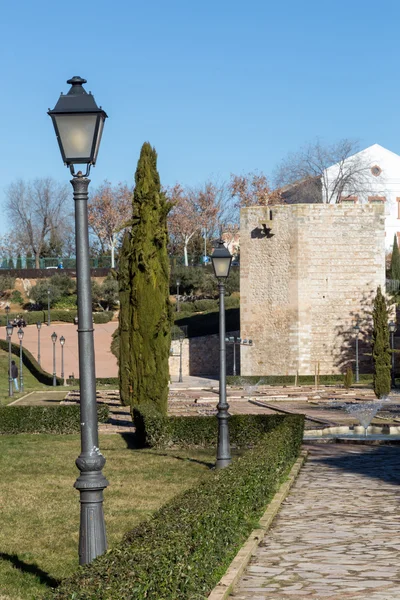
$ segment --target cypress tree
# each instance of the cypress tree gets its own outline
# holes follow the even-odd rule
[[[400,256],[397,239],[396,233],[394,236],[394,240],[391,260],[390,269],[390,278],[394,280],[400,280]]]
[[[147,141],[142,147],[135,176],[135,186],[132,203],[131,231],[125,234],[120,254],[118,275],[120,304],[119,329],[120,335],[119,371],[121,399],[125,405],[137,406],[144,403],[151,403],[161,412],[165,414],[167,410],[169,371],[170,332],[172,321],[172,308],[169,301],[169,264],[167,250],[168,233],[167,228],[167,216],[171,206],[161,188],[159,175],[157,169],[157,153]]]
[[[389,315],[386,301],[381,291],[380,285],[377,290],[377,294],[374,301],[373,312],[373,324],[372,347],[372,352],[374,365],[373,386],[375,395],[379,398],[390,393],[391,385],[391,351],[390,347],[388,323]]]
[[[22,259],[21,254],[18,254],[17,259],[16,268],[18,269],[22,269]]]

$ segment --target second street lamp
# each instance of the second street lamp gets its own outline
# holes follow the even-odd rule
[[[176,282],[177,292],[177,312],[180,312],[180,297],[179,293],[180,289],[180,281],[179,278]]]
[[[41,365],[40,346],[40,333],[42,324],[39,320],[36,324],[38,333],[38,352],[37,354],[38,358],[38,362],[39,366]]]
[[[61,377],[64,384],[64,348],[65,340],[64,336],[61,336],[60,338],[61,350]]]
[[[13,395],[13,382],[11,368],[12,367],[11,360],[12,362],[11,355],[11,338],[13,331],[13,327],[12,325],[8,323],[6,327],[6,331],[8,343],[8,351],[9,373],[9,396],[12,397]]]
[[[20,391],[22,392],[24,391],[23,370],[23,364],[22,345],[22,341],[24,336],[24,332],[22,328],[20,327],[17,333],[20,344],[20,365],[19,363],[20,369]]]
[[[89,253],[88,214],[88,192],[90,167],[96,163],[104,122],[107,116],[102,108],[98,107],[91,93],[87,93],[83,86],[87,81],[79,77],[74,77],[66,82],[72,86],[66,95],[61,95],[54,109],[48,112],[52,119],[63,161],[70,168],[74,195],[75,213],[75,231],[77,266],[78,338],[81,438],[81,452],[76,461],[80,474],[74,486],[79,490],[81,509],[80,518],[79,561],[81,565],[92,562],[96,557],[106,552],[107,546],[103,507],[103,490],[109,485],[102,472],[106,460],[99,449],[96,391],[94,346],[92,312],[92,300]],[[86,164],[86,174],[73,170],[76,164]]]
[[[51,339],[53,343],[53,385],[54,387],[57,385],[56,372],[56,354],[55,347],[57,339],[57,335],[54,331],[52,335],[51,334]]]
[[[9,323],[9,316],[10,308],[9,304],[6,304],[5,308],[6,316],[6,322],[8,326]]]
[[[227,467],[231,462],[228,419],[229,415],[228,411],[229,407],[226,397],[226,344],[225,337],[226,333],[225,322],[225,281],[229,274],[232,258],[232,256],[229,251],[224,245],[222,238],[216,243],[218,244],[211,257],[215,275],[218,279],[219,295],[219,355],[220,359],[219,372],[219,401],[217,407],[218,431],[217,454],[216,469]]]

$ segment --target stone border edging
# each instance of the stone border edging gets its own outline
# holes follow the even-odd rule
[[[261,542],[266,532],[270,527],[272,523],[291,487],[298,475],[302,466],[306,459],[308,452],[303,450],[293,466],[286,481],[280,487],[274,496],[260,520],[260,527],[252,532],[229,566],[225,574],[207,598],[207,600],[227,600],[228,596],[233,592],[234,587],[244,571],[256,549]]]
[[[35,392],[35,390],[25,394],[19,398],[4,406],[11,406],[17,403],[31,395]]]

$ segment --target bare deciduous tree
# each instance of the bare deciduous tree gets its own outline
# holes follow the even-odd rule
[[[267,178],[263,173],[252,172],[247,174],[238,176],[231,173],[230,181],[228,186],[232,197],[235,201],[235,207],[240,209],[246,207],[258,205],[263,206],[281,202],[280,191],[272,189]]]
[[[289,154],[280,164],[276,170],[274,180],[275,186],[281,190],[283,199],[289,202],[318,202],[337,203],[347,197],[365,195],[371,184],[371,164],[367,154],[360,153],[358,142],[347,139],[343,139],[331,145],[323,145],[320,140],[306,145],[297,152]]]
[[[67,186],[58,183],[51,178],[39,178],[30,183],[20,179],[11,184],[6,191],[6,207],[7,215],[13,228],[11,234],[13,239],[18,241],[19,248],[27,251],[31,251],[35,258],[35,266],[39,269],[39,259],[45,243],[52,231],[56,231],[68,216],[68,205],[66,201],[70,200],[71,195]]]
[[[103,252],[107,249],[111,249],[111,267],[114,268],[115,264],[115,250],[118,243],[122,238],[128,221],[132,214],[132,189],[125,184],[120,183],[113,187],[110,182],[106,181],[98,188],[91,195],[88,207],[88,215],[89,225],[92,231],[95,235]]]

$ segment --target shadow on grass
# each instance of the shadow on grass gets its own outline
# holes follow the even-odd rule
[[[191,462],[199,464],[205,466],[210,469],[213,469],[215,466],[215,462],[202,461],[202,460],[192,458],[188,457],[183,457],[178,455],[174,455],[164,452],[152,452],[153,455],[171,458],[185,462]]]
[[[126,444],[128,449],[132,449],[137,450],[143,448],[143,444],[141,444],[136,433],[137,432],[121,432],[118,434],[122,437]]]
[[[19,559],[18,555],[14,554],[10,555],[10,554],[0,552],[0,560],[9,561],[14,567],[22,572],[27,573],[34,575],[39,579],[40,583],[50,587],[54,588],[58,586],[60,582],[50,576],[36,565],[35,564],[27,563]]]

